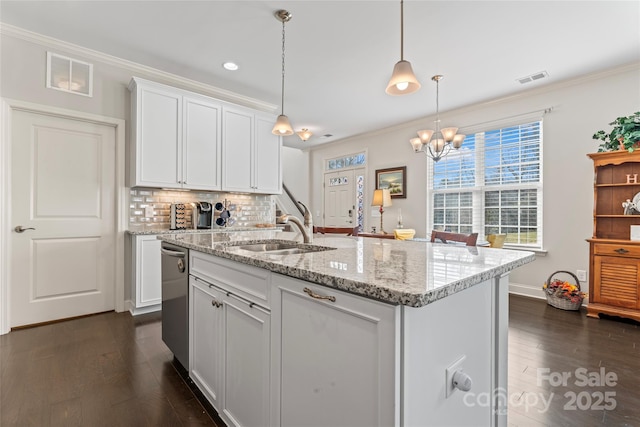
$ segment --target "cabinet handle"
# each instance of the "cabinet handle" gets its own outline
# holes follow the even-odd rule
[[[223,304],[215,299],[212,299],[211,303],[213,304],[211,305],[217,308],[221,307]]]
[[[623,248],[618,248],[620,249],[613,250],[619,254],[625,254],[629,252],[629,251]]]
[[[324,296],[317,294],[310,289],[306,287],[302,290],[313,298],[323,300],[328,300],[332,302],[336,302],[336,297],[334,296]]]

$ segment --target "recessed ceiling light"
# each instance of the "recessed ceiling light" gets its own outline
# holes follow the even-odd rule
[[[235,71],[239,68],[237,64],[233,62],[227,62],[223,63],[223,66],[226,70]]]

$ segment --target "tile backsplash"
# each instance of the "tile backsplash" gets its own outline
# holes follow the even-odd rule
[[[213,204],[227,200],[231,203],[236,205],[236,209],[232,214],[236,221],[232,227],[252,227],[258,224],[275,223],[275,203],[271,195],[239,194],[204,192],[162,190],[146,188],[131,188],[129,192],[129,231],[139,231],[152,229],[165,230],[170,229],[170,204],[175,203],[185,203],[188,210],[187,215],[188,219],[187,228],[192,228],[191,219],[191,207],[189,203],[200,201],[206,201]],[[221,213],[216,212],[216,218]],[[214,228],[220,228],[215,225]]]

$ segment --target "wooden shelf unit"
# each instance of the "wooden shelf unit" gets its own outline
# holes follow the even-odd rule
[[[598,318],[600,314],[605,314],[633,319],[640,322],[640,241],[630,241],[630,225],[640,225],[640,215],[624,215],[622,203],[633,199],[636,194],[640,193],[640,151],[632,153],[625,151],[588,154],[594,164],[594,192],[593,237],[588,240],[590,247],[590,263],[588,316]]]

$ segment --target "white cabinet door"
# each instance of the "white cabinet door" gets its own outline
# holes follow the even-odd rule
[[[183,187],[196,190],[208,190],[212,191],[221,189],[221,146],[220,142],[221,134],[221,104],[203,98],[183,96],[184,119],[182,152],[183,156],[182,175]]]
[[[182,107],[181,96],[174,92],[153,86],[145,86],[137,85],[132,94],[132,113],[135,117],[133,127],[135,134],[132,143],[132,153],[134,157],[132,161],[132,186],[142,186],[172,188],[181,188],[181,169],[182,155],[180,151],[180,146],[182,119]]]
[[[252,155],[254,116],[253,112],[247,110],[225,107],[223,110],[223,127],[222,150],[223,159],[222,191],[253,192],[252,177]]]
[[[396,355],[399,348],[399,322],[395,321],[397,307],[391,306],[281,275],[273,274],[273,283],[277,290],[273,300],[274,324],[274,357],[280,353],[280,364],[274,364],[273,380],[280,381],[277,397],[274,401],[274,411],[281,411],[271,424],[282,426],[384,426],[399,425],[399,391],[399,362]],[[336,297],[332,302],[326,297]],[[305,287],[312,295],[305,292]]]
[[[281,137],[270,133],[276,118],[270,116],[255,116],[255,145],[253,186],[255,192],[270,194],[280,194],[282,190],[281,144]]]
[[[161,268],[161,241],[154,235],[141,235],[134,236],[132,249],[134,256],[133,268],[134,286],[133,292],[134,314],[138,314],[151,311],[143,309],[153,307],[153,311],[161,309],[161,289],[162,285]]]
[[[220,268],[219,274],[210,271],[215,278],[207,278],[210,282],[195,276],[200,271],[193,266],[212,267],[198,262],[204,260],[192,252],[190,272],[190,376],[211,403],[228,426],[257,427],[267,425],[270,418],[271,402],[270,398],[271,376],[271,326],[269,310],[248,300],[233,286],[226,286],[225,279],[234,284],[241,283],[250,277],[241,269],[244,265],[226,260]],[[224,269],[235,263],[241,270]],[[263,277],[263,281],[268,284],[268,277]]]
[[[220,410],[222,402],[222,393],[224,382],[224,371],[223,367],[224,359],[224,315],[222,303],[223,295],[216,289],[190,276],[190,319],[189,334],[190,350],[189,359],[190,377],[216,409]]]
[[[268,312],[255,306],[250,307],[247,303],[232,297],[224,297],[224,304],[225,327],[224,364],[225,377],[224,386],[224,403],[223,408],[224,418],[228,426],[258,427],[267,425],[269,420],[270,402],[269,396],[270,388],[270,316]]]

